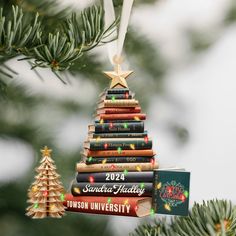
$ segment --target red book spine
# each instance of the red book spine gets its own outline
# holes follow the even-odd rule
[[[137,107],[133,108],[103,108],[104,113],[103,111],[103,113],[108,114],[120,114],[125,113],[123,114],[130,113],[137,113],[141,112],[141,108],[140,107]]]
[[[100,114],[99,117],[100,121],[101,119],[108,120],[145,120],[146,118],[146,114],[136,113],[130,113],[126,114]]]
[[[113,215],[130,216],[137,217],[138,201],[147,199],[149,198],[135,197],[128,198],[122,197],[117,197],[113,198],[109,197],[85,196],[77,196],[75,197],[71,194],[66,194],[65,199],[63,203],[66,208],[67,211],[86,213],[98,214]]]

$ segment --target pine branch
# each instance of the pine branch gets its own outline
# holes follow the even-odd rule
[[[213,200],[205,202],[202,204],[195,203],[188,217],[174,217],[171,223],[165,223],[167,221],[159,220],[153,225],[148,224],[139,226],[132,235],[135,236],[139,236],[143,235],[148,236],[188,236],[192,235],[197,236],[232,236],[236,235],[236,207],[232,205],[231,201],[221,200]]]
[[[117,24],[118,24],[119,18],[117,18],[106,30],[105,28],[104,15],[104,11],[102,7],[100,7],[95,6],[89,8],[81,13],[80,17],[78,17],[74,12],[71,17],[71,18],[67,20],[64,27],[69,29],[68,33],[68,37],[71,41],[75,39],[75,45],[77,49],[77,50],[81,50],[81,52],[88,51],[92,49],[101,43],[102,44],[103,44],[103,40],[112,32]]]
[[[0,9],[0,55],[3,59],[5,57],[6,60],[17,55],[18,54],[23,51],[23,48],[31,48],[37,46],[39,38],[40,38],[42,33],[41,24],[38,19],[38,15],[37,13],[31,23],[27,22],[29,20],[29,16],[25,16],[22,11],[18,6],[14,7],[13,5],[12,9],[12,13],[10,17],[3,16],[3,8]]]
[[[208,235],[212,236],[219,235],[236,235],[236,208],[232,206],[231,202],[223,200],[213,200],[211,201],[203,202],[203,205],[195,204],[189,216],[185,218],[181,217],[176,218],[175,222],[173,225],[174,230],[180,234],[185,236],[188,232],[192,232],[193,235],[199,236]]]
[[[34,60],[34,67],[45,67],[50,68],[54,71],[58,71],[67,70],[84,52],[92,49],[101,43],[104,38],[114,29],[118,22],[118,19],[106,29],[104,19],[104,11],[101,6],[93,6],[86,9],[79,15],[73,13],[71,17],[63,22],[61,26],[55,29],[54,33],[45,34],[42,28],[41,20],[38,19],[38,14],[37,12],[33,20],[31,15],[23,14],[22,10],[13,6],[12,9],[12,13],[9,17],[3,16],[3,9],[0,10],[0,55],[3,60],[7,60],[18,55],[22,55],[26,56],[20,60]]]

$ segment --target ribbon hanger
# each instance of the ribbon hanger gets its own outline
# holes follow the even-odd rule
[[[123,63],[122,55],[123,47],[127,30],[133,3],[133,0],[123,0],[123,4],[122,9],[119,31],[117,29],[110,35],[108,39],[111,40],[116,37],[117,33],[119,37],[115,40],[107,44],[108,54],[109,59],[111,63],[114,67],[114,71],[108,72],[103,72],[112,80],[110,88],[119,87],[127,88],[128,86],[126,80],[126,78],[133,72],[131,71],[122,71],[121,67],[122,61]],[[115,12],[113,2],[112,0],[104,0],[105,20],[105,26],[107,27],[112,24],[115,20]]]

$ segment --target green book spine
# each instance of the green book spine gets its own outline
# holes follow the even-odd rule
[[[127,93],[123,94],[107,94],[105,98],[105,99],[109,100],[122,99],[132,99],[132,95],[131,95]]]
[[[114,123],[112,125],[109,123],[105,123],[99,124],[101,123],[95,123],[95,133],[118,133],[116,132],[125,133],[143,133],[144,131],[144,122],[140,121],[142,122],[138,122]]]
[[[124,140],[118,141],[103,141],[102,139],[98,141],[90,141],[90,145],[89,149],[92,150],[115,150],[119,148],[126,150],[134,150],[151,149],[152,147],[152,141],[150,140],[136,140],[122,141]]]
[[[105,92],[108,94],[122,94],[129,93],[130,90],[128,89],[123,88],[125,89],[120,88],[122,89],[109,89]]]
[[[93,134],[93,138],[143,138],[147,136],[147,132],[146,131],[142,133],[100,133],[96,134],[96,133]]]
[[[88,158],[86,159],[86,163],[87,165],[94,164],[112,163],[136,163],[151,162],[152,159],[154,161],[152,157],[109,157],[105,158],[101,157],[102,158],[99,157],[95,158]]]

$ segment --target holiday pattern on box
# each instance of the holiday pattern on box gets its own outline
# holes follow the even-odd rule
[[[184,216],[188,216],[189,202],[190,176],[190,172],[185,171],[176,169],[177,170],[154,170],[154,175],[153,198],[153,205],[154,211],[160,214],[179,215]]]

